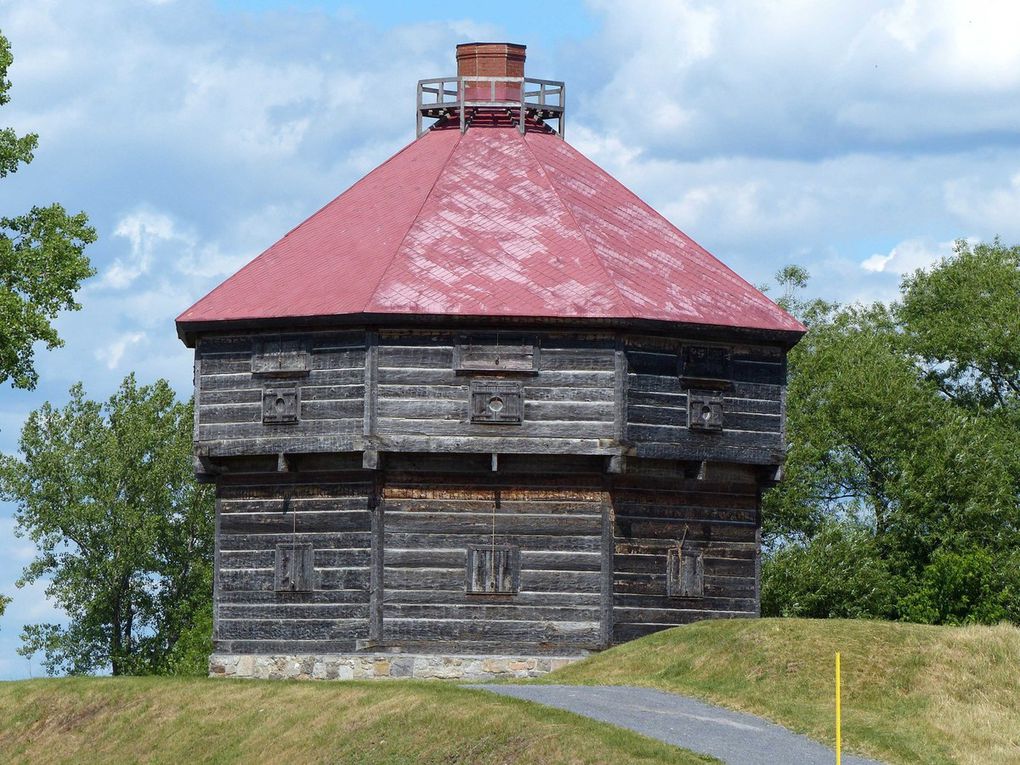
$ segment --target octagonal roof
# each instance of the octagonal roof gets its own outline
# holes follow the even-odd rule
[[[180,315],[176,321],[181,335],[218,324],[367,315],[413,315],[641,320],[802,333],[804,326],[551,130],[537,124],[522,132],[504,119],[480,120],[465,132],[444,120],[364,177]]]

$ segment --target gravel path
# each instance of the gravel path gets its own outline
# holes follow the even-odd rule
[[[782,727],[755,716],[731,711],[680,695],[642,688],[621,686],[511,685],[472,685],[497,694],[530,700],[632,730],[667,743],[712,756],[735,765],[831,765],[835,758],[833,750]],[[845,765],[876,765],[876,761],[844,754],[842,761]]]

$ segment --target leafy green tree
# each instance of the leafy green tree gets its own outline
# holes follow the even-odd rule
[[[911,590],[903,596],[899,605],[903,618],[909,621],[939,624],[996,623],[1002,621],[1020,622],[1020,577],[1016,576],[1020,568],[1020,551],[990,550],[983,547],[974,547],[961,551],[945,548],[937,550]]]
[[[908,350],[916,355],[927,375],[950,400],[972,412],[999,410],[1015,417],[1020,403],[1020,246],[1007,247],[997,241],[972,246],[964,240],[957,243],[954,256],[930,271],[918,271],[904,280],[902,303],[896,307],[897,317],[904,331]]]
[[[47,595],[68,614],[69,625],[39,624],[24,628],[22,654],[43,653],[48,672],[85,673],[109,670],[115,675],[193,671],[209,653],[213,532],[213,497],[209,488],[195,483],[192,471],[192,404],[178,402],[166,380],[140,387],[131,374],[105,404],[87,399],[80,383],[71,388],[69,404],[59,409],[47,403],[30,415],[20,436],[20,458],[4,457],[0,463],[0,497],[18,503],[15,515],[19,534],[27,534],[36,544],[40,553],[25,569],[18,586],[48,578]]]
[[[809,615],[851,613],[861,605],[872,616],[952,623],[1020,617],[1012,599],[1020,585],[1020,572],[1011,553],[1020,545],[1020,443],[1017,414],[1020,402],[1020,363],[1010,338],[1020,336],[1020,260],[1017,249],[994,243],[972,248],[960,242],[953,257],[904,279],[900,300],[888,305],[836,307],[806,303],[809,333],[790,355],[788,403],[790,444],[785,483],[765,496],[763,528],[767,554],[763,574],[764,612]],[[898,597],[876,597],[831,582],[841,568],[809,564],[825,551],[844,551],[851,542],[859,551],[861,572],[887,570]],[[871,530],[870,544],[861,544],[861,523]],[[805,597],[814,588],[828,597]]]
[[[855,618],[885,616],[894,613],[902,585],[880,553],[874,533],[868,525],[850,520],[830,520],[822,521],[817,531],[806,543],[786,545],[773,552],[769,559],[767,575],[763,578],[761,598],[763,612],[770,615],[821,618]]]
[[[83,249],[97,238],[84,213],[68,214],[60,204],[52,204],[45,207],[34,207],[27,213],[9,217],[0,215],[0,383],[10,380],[15,388],[34,388],[38,380],[34,364],[34,344],[41,341],[49,350],[63,343],[51,322],[61,310],[77,310],[81,307],[73,298],[81,282],[95,274]],[[1,128],[0,133],[0,179],[17,171],[20,165],[31,162],[38,138],[36,134],[17,135],[12,128]],[[0,105],[8,103],[10,84],[6,74],[13,60],[8,40],[0,33]]]

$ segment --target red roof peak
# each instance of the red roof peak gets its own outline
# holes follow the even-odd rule
[[[379,314],[578,319],[643,320],[765,330],[797,336],[805,330],[800,323],[703,249],[612,177],[563,140],[563,83],[523,78],[523,45],[475,43],[463,46],[465,59],[490,54],[487,46],[502,46],[505,61],[519,47],[521,76],[464,76],[419,81],[419,138],[356,183],[177,318],[181,335],[224,322],[253,322]],[[423,129],[422,118],[436,119],[431,129]],[[558,131],[546,123],[558,120]]]

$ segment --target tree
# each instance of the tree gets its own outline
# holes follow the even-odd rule
[[[0,497],[17,503],[15,518],[19,535],[28,535],[36,544],[40,553],[25,569],[18,586],[48,577],[47,595],[68,614],[69,625],[37,624],[24,628],[22,654],[43,653],[48,672],[85,673],[109,670],[115,675],[178,672],[194,669],[200,652],[209,653],[213,538],[213,503],[211,490],[194,482],[191,453],[192,404],[178,402],[166,380],[140,387],[131,374],[105,404],[88,400],[80,383],[71,388],[69,404],[59,409],[47,403],[29,415],[20,436],[20,458],[0,457]],[[196,651],[196,628],[204,629],[205,646]]]
[[[84,253],[85,247],[96,240],[96,234],[84,213],[68,214],[60,204],[52,204],[46,207],[33,206],[28,213],[11,217],[0,217],[0,383],[10,380],[16,388],[34,388],[38,380],[34,364],[34,344],[42,341],[49,350],[63,344],[51,322],[61,310],[77,310],[81,307],[73,298],[81,283],[95,273]],[[17,135],[10,127],[0,130],[0,179],[17,171],[20,165],[31,162],[38,138],[36,134]],[[0,105],[8,103],[10,83],[6,75],[13,60],[8,40],[0,33]]]
[[[767,554],[764,570],[765,613],[820,616],[853,613],[861,607],[872,616],[949,623],[1020,618],[1020,569],[1015,551],[1020,544],[1020,360],[1015,341],[1020,332],[1020,250],[995,243],[973,247],[959,242],[953,257],[903,279],[901,299],[888,306],[810,306],[808,336],[791,352],[788,403],[790,444],[785,483],[764,497],[763,528]],[[852,549],[858,562],[853,581],[835,587],[832,578],[847,575],[837,562]],[[860,589],[868,571],[874,574],[871,591]],[[833,566],[817,565],[831,555]]]

